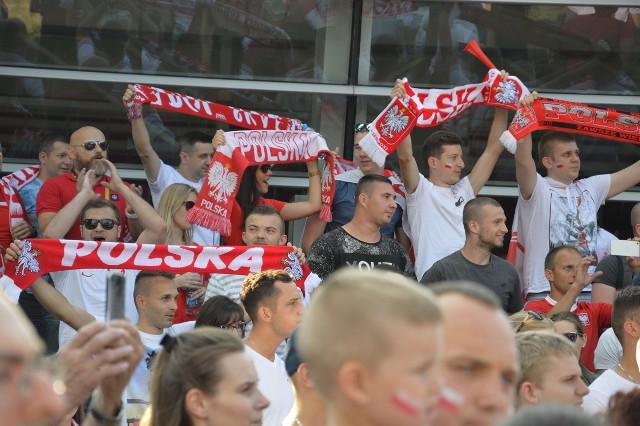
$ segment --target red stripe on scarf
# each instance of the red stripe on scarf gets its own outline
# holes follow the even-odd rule
[[[189,272],[204,274],[214,273],[246,275],[253,272],[272,269],[289,271],[293,276],[297,284],[304,292],[304,282],[309,272],[300,265],[291,247],[283,246],[238,247],[230,246],[213,247],[209,246],[182,246],[72,240],[26,239],[18,261],[7,262],[5,272],[21,289],[26,289],[41,275],[57,271],[75,269],[103,269],[166,270],[178,274]]]

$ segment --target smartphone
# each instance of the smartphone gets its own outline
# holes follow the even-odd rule
[[[125,280],[124,276],[118,273],[111,273],[107,276],[106,297],[106,322],[116,319],[121,319],[125,317]]]
[[[627,240],[612,240],[610,254],[618,256],[623,256],[640,257],[640,242]]]

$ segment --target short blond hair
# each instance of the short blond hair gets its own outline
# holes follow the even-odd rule
[[[531,331],[541,331],[548,330],[555,331],[555,323],[549,318],[540,313],[542,319],[539,319],[528,311],[521,311],[513,314],[508,317],[514,332],[519,333]]]
[[[559,334],[536,331],[531,331],[516,334],[516,342],[519,354],[520,366],[521,373],[518,388],[525,382],[530,382],[539,387],[547,364],[546,358],[550,356],[558,356],[567,355],[575,357],[577,362],[577,357],[575,349],[568,339]]]
[[[415,325],[430,324],[436,325],[442,321],[442,315],[432,291],[395,273],[383,271],[363,271],[347,268],[332,274],[318,289],[301,322],[297,346],[302,358],[307,362],[313,382],[324,397],[328,398],[337,390],[336,380],[339,369],[346,361],[356,361],[373,370],[383,356],[389,349],[389,335],[393,332],[390,325],[399,323]]]

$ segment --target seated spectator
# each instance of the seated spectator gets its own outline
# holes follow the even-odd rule
[[[590,392],[585,398],[582,407],[588,414],[606,413],[610,397],[619,391],[626,392],[640,388],[640,373],[636,357],[639,338],[638,327],[638,318],[640,318],[640,287],[630,286],[618,292],[613,304],[612,327],[623,348],[622,358],[614,367],[604,372],[589,386]]]
[[[326,279],[331,273],[344,266],[354,267],[363,270],[373,269],[378,263],[385,263],[390,264],[402,271],[405,276],[415,279],[415,273],[410,259],[405,249],[401,244],[381,233],[381,227],[390,222],[397,207],[395,200],[395,192],[389,178],[375,174],[370,174],[362,177],[359,181],[356,188],[356,204],[353,217],[347,224],[318,238],[311,247],[308,262],[311,270],[322,279]]]
[[[461,249],[435,262],[425,273],[421,278],[420,282],[424,284],[450,280],[475,282],[485,286],[494,291],[501,300],[503,309],[509,314],[521,311],[523,307],[521,288],[517,272],[511,263],[491,253],[492,249],[503,247],[505,234],[508,232],[504,210],[496,200],[486,197],[478,197],[465,204],[463,212],[463,224],[465,232],[465,243]]]
[[[261,424],[263,410],[270,404],[258,388],[258,376],[251,359],[244,351],[244,347],[240,339],[225,331],[204,327],[166,340],[162,351],[157,356],[152,374],[151,389],[150,426],[177,425],[187,424],[225,426],[255,424]]]
[[[599,333],[611,325],[611,305],[606,303],[593,303],[576,301],[582,290],[590,284],[600,273],[589,275],[586,270],[594,259],[590,257],[582,258],[580,253],[574,246],[560,246],[549,251],[544,262],[545,276],[550,284],[550,294],[543,299],[526,302],[525,311],[535,310],[550,317],[559,312],[569,311],[576,313],[584,325],[587,338],[586,345],[581,354],[581,363],[591,371],[595,370],[593,363],[594,351],[598,341]]]
[[[584,332],[584,326],[577,315],[575,313],[566,311],[555,314],[551,319],[554,323],[556,332],[567,338],[573,345],[578,357],[580,357],[582,350],[586,347],[587,338]],[[588,387],[595,379],[597,375],[590,371],[581,363],[580,365],[583,380]]]
[[[311,380],[327,404],[329,423],[338,426],[354,425],[403,426],[428,424],[437,404],[440,387],[440,379],[437,367],[439,360],[442,316],[432,292],[394,273],[381,271],[361,271],[346,269],[334,274],[325,281],[303,319],[297,335],[297,348],[302,359],[307,363]]]
[[[584,397],[589,391],[586,384],[581,380],[581,371],[578,361],[578,356],[571,344],[563,336],[553,333],[527,332],[516,335],[516,341],[520,358],[520,377],[518,385],[518,407],[550,403],[580,407]]]

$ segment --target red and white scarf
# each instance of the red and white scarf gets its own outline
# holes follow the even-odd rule
[[[298,286],[305,293],[304,283],[311,272],[306,265],[300,265],[291,246],[254,246],[240,247],[222,246],[218,247],[206,246],[184,246],[72,240],[38,239],[26,239],[20,256],[17,261],[7,262],[5,273],[21,289],[26,289],[41,275],[54,271],[85,269],[163,270],[178,274],[189,272],[204,274],[216,273],[244,275],[269,269],[284,270],[292,274]]]
[[[134,103],[142,105],[148,103],[152,108],[163,109],[221,122],[248,129],[265,130],[302,130],[307,127],[298,120],[271,114],[264,113],[211,102],[163,89],[144,85],[136,84],[135,88]]]
[[[565,101],[542,98],[538,98],[529,106],[523,106],[518,110],[509,127],[500,138],[501,142],[509,152],[515,153],[517,141],[536,130],[546,129],[564,132],[578,133],[605,139],[609,139],[629,143],[640,144],[640,114],[624,112],[611,109],[598,108],[587,105]]]
[[[18,191],[26,184],[37,178],[40,170],[39,166],[30,166],[15,172],[2,178],[0,182],[4,200],[0,200],[0,205],[8,206],[11,227],[21,221],[28,221],[28,217],[25,211],[20,197]]]
[[[312,161],[324,155],[321,189],[322,205],[320,216],[325,221],[331,221],[331,208],[335,188],[333,172],[334,167],[333,154],[320,134],[306,131],[247,131],[225,132],[226,143],[218,148],[212,160],[211,165],[195,204],[194,208],[190,209],[186,217],[189,221],[216,231],[225,236],[231,235],[230,215],[243,173],[249,165],[296,163]]]

